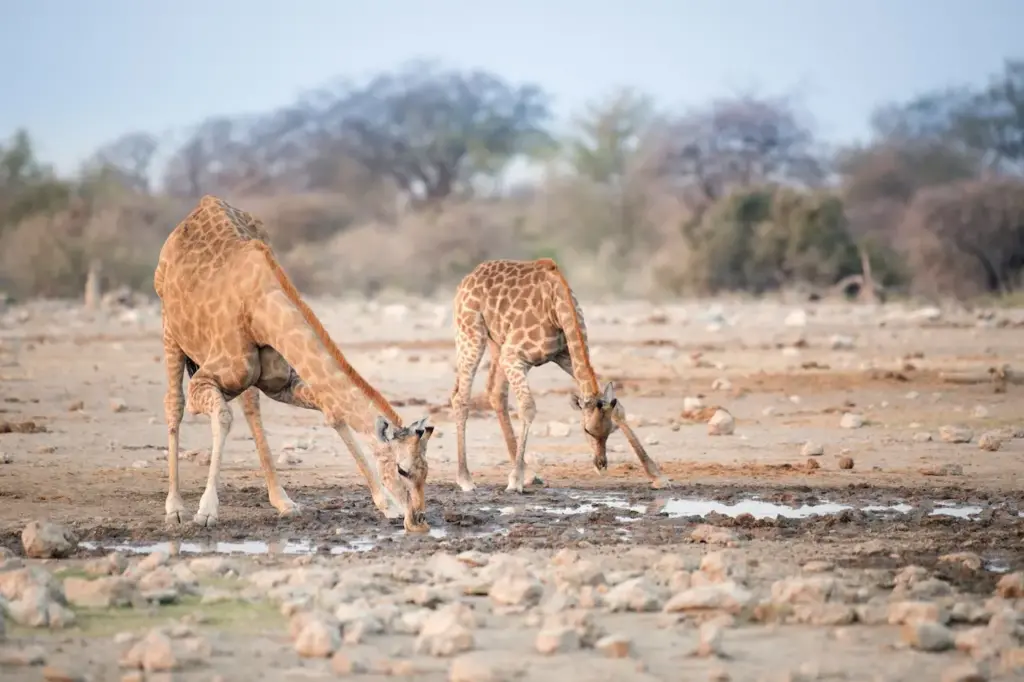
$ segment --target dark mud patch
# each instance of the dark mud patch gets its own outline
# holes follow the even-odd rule
[[[44,425],[31,420],[14,422],[12,421],[0,420],[0,434],[8,434],[12,433],[29,434],[46,433],[47,429]]]

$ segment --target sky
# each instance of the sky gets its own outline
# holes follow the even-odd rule
[[[35,138],[41,156],[63,173],[72,173],[95,148],[127,131],[143,130],[166,136],[210,116],[257,113],[290,103],[301,94],[342,77],[361,79],[416,58],[436,58],[449,67],[487,69],[515,82],[536,82],[553,95],[556,113],[562,120],[618,86],[632,86],[655,97],[662,106],[680,109],[741,91],[795,95],[814,117],[816,133],[827,142],[840,143],[865,138],[869,114],[878,105],[946,85],[984,82],[1009,57],[1024,57],[1019,28],[1024,25],[1024,1],[1008,0],[521,0],[500,3],[481,0],[172,0],[0,0],[0,140],[24,126]]]

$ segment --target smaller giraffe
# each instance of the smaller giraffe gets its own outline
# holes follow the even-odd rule
[[[467,465],[465,435],[473,380],[486,348],[492,358],[486,387],[492,407],[496,412],[513,468],[509,473],[507,491],[524,492],[526,440],[537,410],[526,379],[530,369],[553,361],[574,379],[579,391],[571,396],[571,406],[580,412],[581,424],[592,449],[595,469],[602,474],[607,468],[606,442],[615,429],[621,429],[652,482],[652,487],[661,488],[669,483],[625,420],[625,410],[614,394],[612,381],[601,390],[589,359],[587,332],[580,307],[565,277],[553,260],[546,258],[533,261],[492,260],[481,263],[461,281],[454,299],[453,311],[457,356],[457,376],[450,400],[456,418],[458,462],[457,483],[464,492],[475,488]],[[508,385],[516,394],[521,424],[518,444],[508,412]]]
[[[274,258],[266,231],[259,220],[213,196],[204,196],[195,209],[172,231],[162,247],[153,283],[161,302],[167,388],[164,405],[168,427],[169,490],[165,507],[168,522],[180,523],[185,511],[178,487],[179,429],[183,410],[210,415],[213,441],[207,484],[194,519],[199,525],[213,526],[218,518],[218,484],[221,457],[233,417],[227,402],[242,395],[244,413],[255,440],[272,505],[282,514],[292,514],[298,509],[279,484],[260,418],[259,391],[279,402],[322,412],[328,424],[338,432],[369,485],[374,504],[391,519],[403,515],[407,532],[426,532],[424,487],[428,472],[425,448],[434,430],[425,417],[405,427],[393,406],[351,366]],[[367,459],[352,431],[371,438],[376,463]],[[184,370],[189,374],[187,403],[181,386]]]

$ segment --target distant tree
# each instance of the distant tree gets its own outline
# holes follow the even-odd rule
[[[57,210],[65,206],[71,194],[71,187],[57,178],[51,167],[43,163],[37,158],[32,140],[26,130],[18,130],[6,144],[0,144],[0,231],[36,213]]]
[[[661,158],[661,169],[698,209],[734,191],[769,182],[807,186],[817,186],[825,176],[823,162],[812,132],[792,101],[783,97],[738,96],[719,100],[664,123],[661,134],[664,151]]]
[[[151,189],[151,166],[158,147],[158,142],[155,136],[144,132],[133,132],[121,136],[111,142],[100,147],[86,163],[86,167],[93,172],[106,171],[115,182],[130,190],[147,195]]]
[[[322,97],[327,102],[319,123],[342,143],[344,151],[374,173],[390,180],[413,200],[442,200],[457,191],[468,191],[474,178],[499,174],[517,156],[534,153],[550,143],[550,138],[544,127],[550,117],[548,97],[537,85],[511,85],[495,75],[482,71],[445,70],[427,62],[413,62],[392,73],[378,75],[363,86],[346,88],[338,98]]]
[[[953,183],[923,190],[916,195],[908,210],[901,230],[918,288],[933,293],[968,295],[980,293],[1004,294],[1021,290],[1024,283],[1024,181],[1015,178],[989,178]]]
[[[621,88],[612,93],[609,97],[587,105],[583,112],[574,117],[574,130],[566,139],[565,150],[569,162],[576,174],[594,182],[607,184],[619,182],[628,172],[630,163],[649,131],[655,116],[653,103],[650,97],[639,93],[629,88]]]

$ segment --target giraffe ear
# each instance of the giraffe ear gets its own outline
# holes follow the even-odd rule
[[[378,416],[375,423],[375,434],[378,440],[383,443],[388,443],[394,435],[392,426],[386,418],[382,416]]]
[[[614,386],[612,381],[609,381],[604,388],[601,400],[608,409],[613,409],[617,403],[617,399],[614,394]]]

